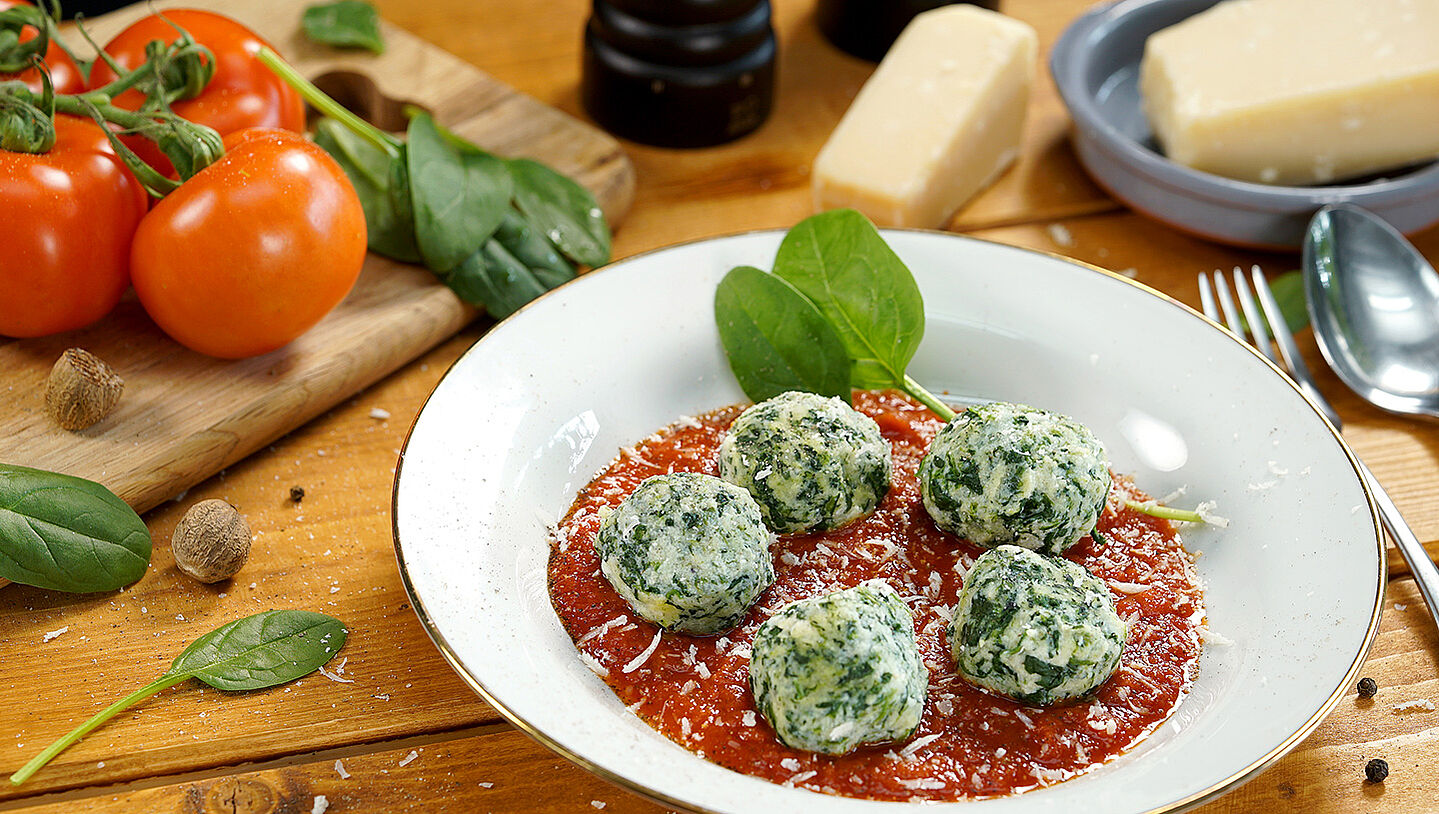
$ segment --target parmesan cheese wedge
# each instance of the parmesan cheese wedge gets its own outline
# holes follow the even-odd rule
[[[1180,164],[1228,177],[1267,184],[1323,184],[1399,167],[1439,155],[1439,2],[1428,0],[1229,0],[1153,35],[1147,41],[1141,66],[1140,87],[1147,116],[1168,157]]]
[[[917,16],[905,29],[855,99],[814,162],[813,189],[817,209],[853,207],[879,225],[934,228],[944,226],[957,209],[999,175],[1017,155],[1034,71],[1038,37],[1029,25],[968,4],[948,5]]]

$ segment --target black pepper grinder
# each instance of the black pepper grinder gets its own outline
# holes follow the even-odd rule
[[[593,12],[585,31],[581,96],[585,109],[600,125],[615,135],[651,145],[670,147],[703,147],[728,142],[752,131],[765,121],[772,107],[777,42],[771,25],[770,0],[593,0]]]
[[[959,0],[820,0],[816,10],[817,23],[822,32],[832,43],[848,53],[875,62],[880,61],[894,41],[914,16],[940,6],[953,4]],[[965,0],[971,4],[991,10],[998,10],[998,0]]]

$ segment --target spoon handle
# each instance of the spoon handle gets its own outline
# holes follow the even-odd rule
[[[1364,463],[1359,462],[1359,467],[1379,509],[1382,521],[1405,559],[1433,618],[1439,625],[1439,570],[1401,514],[1396,505],[1374,475]]]

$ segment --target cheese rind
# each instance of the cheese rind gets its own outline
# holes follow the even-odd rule
[[[1038,38],[1030,26],[999,14],[966,4],[949,5],[921,14],[905,29],[855,99],[815,161],[812,177],[817,209],[853,207],[880,226],[942,227],[960,206],[997,177],[1011,163],[1018,152],[1034,70]]]
[[[1439,155],[1439,2],[1428,0],[1229,0],[1153,35],[1147,41],[1139,73],[1145,113],[1169,159],[1196,169],[1256,183],[1299,185],[1324,184],[1404,166]]]

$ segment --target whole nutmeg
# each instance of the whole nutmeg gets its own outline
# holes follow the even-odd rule
[[[171,542],[177,568],[200,582],[211,583],[226,579],[238,572],[247,560],[252,538],[249,527],[243,516],[231,505],[220,499],[208,499],[192,505],[175,529]]]
[[[124,387],[123,381],[108,364],[84,349],[71,348],[64,351],[52,368],[47,383],[45,398],[47,412],[61,428],[72,431],[84,429],[102,420],[117,406]]]

